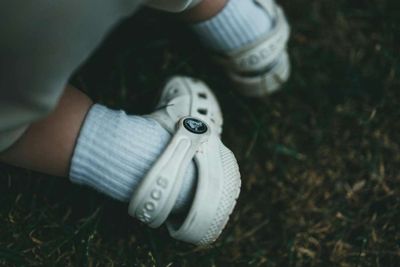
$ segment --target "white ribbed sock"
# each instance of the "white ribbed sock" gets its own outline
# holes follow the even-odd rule
[[[272,21],[268,13],[252,0],[229,0],[228,2],[221,12],[209,20],[195,24],[192,27],[205,45],[219,52],[228,52],[239,48],[252,42],[268,32],[272,26]],[[272,6],[274,4],[273,0],[270,0]]]
[[[89,186],[111,197],[121,201],[128,202],[141,180],[158,158],[172,137],[159,123],[152,119],[139,116],[128,116],[125,112],[112,110],[100,105],[96,104],[90,110],[82,127],[73,155],[70,170],[70,178],[72,182]],[[182,188],[174,208],[173,212],[183,211],[193,195],[196,179],[196,165],[192,162],[187,170]]]

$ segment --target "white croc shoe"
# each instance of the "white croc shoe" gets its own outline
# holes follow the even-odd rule
[[[290,73],[290,64],[288,54],[286,48],[290,33],[290,29],[282,10],[274,1],[266,0],[253,0],[268,12],[273,19],[273,28],[269,33],[252,43],[239,49],[223,55],[218,55],[215,57],[217,62],[223,65],[229,76],[233,82],[237,90],[245,96],[254,97],[260,97],[274,92],[280,88],[284,82],[288,80]]]
[[[224,146],[220,139],[223,121],[220,109],[215,97],[204,83],[190,78],[176,77],[169,81],[164,89],[156,112],[148,116],[155,119],[173,135],[172,139],[163,153],[142,181],[138,188],[134,193],[129,206],[129,214],[154,228],[166,223],[171,236],[179,240],[202,246],[210,244],[216,240],[223,230],[236,203],[240,190],[240,174],[236,159],[231,151]],[[197,167],[198,180],[193,201],[185,218],[179,222],[169,217],[180,191],[186,169],[193,159]]]

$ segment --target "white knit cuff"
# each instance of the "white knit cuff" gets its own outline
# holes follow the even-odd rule
[[[76,145],[72,159],[70,171],[70,180],[75,183],[88,185],[116,199],[123,201],[128,201],[137,185],[142,177],[150,168],[154,161],[162,152],[171,137],[167,134],[146,134],[146,132],[159,132],[161,127],[156,121],[138,116],[128,116],[122,111],[114,111],[100,105],[94,105],[89,112],[86,118]]]
[[[171,138],[170,134],[155,120],[139,116],[128,116],[125,112],[112,110],[100,105],[96,104],[89,111],[81,130],[72,158],[70,170],[70,180],[75,183],[89,186],[115,199],[126,202],[130,200],[134,191],[148,171],[164,150]],[[178,212],[185,209],[192,197],[196,182],[196,170],[195,165],[192,161],[186,172],[181,191],[175,204],[174,211]]]
[[[252,0],[230,0],[221,12],[209,20],[195,24],[192,27],[204,44],[212,49],[221,52],[227,52],[241,47],[254,41],[267,33],[272,28],[272,21],[268,13]],[[274,4],[273,0],[270,0],[272,5]]]

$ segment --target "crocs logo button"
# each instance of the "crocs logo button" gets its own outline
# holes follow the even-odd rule
[[[196,134],[202,134],[206,132],[207,132],[208,129],[206,124],[203,122],[197,119],[192,118],[188,118],[183,121],[183,123],[184,127],[189,131]]]

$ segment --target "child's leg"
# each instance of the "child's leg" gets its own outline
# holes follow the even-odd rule
[[[0,154],[0,161],[28,169],[34,170],[57,176],[68,176],[70,161],[79,132],[81,126],[89,109],[92,105],[90,98],[83,93],[68,85],[57,107],[51,115],[44,119],[31,125],[25,133],[17,142],[4,152]]]
[[[125,112],[112,110],[97,104],[93,105],[87,96],[71,87],[67,89],[55,111],[47,118],[31,126],[20,139],[5,152],[0,155],[0,160],[15,165],[61,176],[70,175],[71,181],[80,184],[87,185],[121,201],[130,202],[128,213],[153,227],[158,227],[164,222],[168,224],[171,235],[177,239],[199,245],[211,244],[217,238],[225,226],[234,207],[240,190],[240,174],[234,154],[226,148],[220,140],[223,120],[217,100],[208,87],[200,81],[183,77],[177,77],[170,80],[164,88],[157,110],[148,116],[128,116]],[[183,223],[173,219],[178,212],[182,215]],[[199,171],[197,173],[194,160]]]
[[[0,161],[21,167],[38,171],[57,176],[67,176],[71,173],[71,181],[78,183],[88,185],[112,197],[122,201],[128,201],[142,178],[160,155],[170,139],[170,134],[154,120],[137,116],[128,116],[124,112],[111,110],[103,106],[93,104],[86,95],[72,87],[67,87],[56,109],[49,117],[31,125],[25,134],[12,146],[0,155]],[[194,164],[191,164],[186,174],[185,182],[182,188],[180,196],[175,206],[176,210],[182,209],[191,196],[195,177],[195,171]]]
[[[204,0],[197,5],[179,15],[188,22],[203,44],[212,50],[214,59],[223,66],[236,88],[244,95],[259,97],[277,90],[288,80],[290,73],[290,64],[286,47],[290,30],[282,10],[273,0]]]
[[[213,17],[204,21],[198,22],[192,25],[193,30],[196,32],[203,44],[223,56],[215,56],[216,60],[223,65],[228,75],[236,88],[244,95],[254,97],[259,97],[273,92],[281,88],[284,82],[288,80],[290,73],[290,64],[286,46],[289,38],[290,28],[282,10],[273,0],[229,0],[223,9]]]
[[[187,10],[180,14],[181,18],[186,21],[190,23],[196,23],[200,22],[205,21],[212,18],[220,12],[225,6],[228,2],[230,0],[204,0],[199,3],[199,4],[192,8]]]
[[[228,52],[250,43],[264,35],[271,29],[272,22],[269,14],[263,9],[253,0],[220,0],[216,1],[210,0],[203,0],[199,5],[183,13],[182,16],[186,21],[193,24],[193,29],[205,45],[219,52]],[[272,3],[272,0],[267,0]]]

